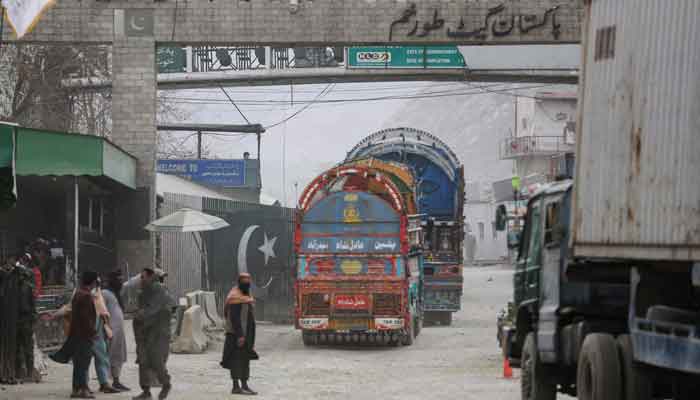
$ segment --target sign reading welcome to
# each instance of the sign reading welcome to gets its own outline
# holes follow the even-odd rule
[[[161,173],[176,175],[191,181],[204,184],[225,187],[236,187],[245,185],[245,160],[173,160],[168,159],[164,160],[158,160],[157,171]]]

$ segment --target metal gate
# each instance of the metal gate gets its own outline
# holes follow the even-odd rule
[[[293,254],[294,221],[295,209],[233,201],[206,198],[203,203],[203,211],[209,214],[219,216],[228,222],[230,226],[220,230],[204,233],[204,239],[207,248],[210,288],[216,292],[217,302],[221,312],[225,297],[240,272],[247,271],[253,276],[253,290],[256,297],[256,318],[279,323],[288,323],[292,321],[293,303],[293,282],[295,267],[295,260]]]

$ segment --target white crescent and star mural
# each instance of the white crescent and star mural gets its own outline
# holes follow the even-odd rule
[[[238,252],[237,257],[239,272],[250,272],[247,263],[247,254],[249,242],[253,234],[261,226],[257,225],[252,225],[247,227],[242,236],[238,245]],[[270,238],[266,232],[264,232],[264,240],[262,245],[257,248],[264,256],[264,266],[267,266],[270,259],[272,258],[276,258],[275,247],[278,237],[274,237]]]
[[[230,227],[205,235],[207,247],[211,285],[217,292],[226,293],[241,272],[252,274],[252,288],[256,297],[267,302],[273,308],[289,300],[293,283],[291,279],[290,269],[294,266],[292,225],[293,211],[276,208],[256,209],[237,209],[222,213],[225,220],[229,223]]]

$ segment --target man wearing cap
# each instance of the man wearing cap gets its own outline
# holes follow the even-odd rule
[[[137,298],[141,292],[141,283],[142,273],[139,273],[131,278],[125,283],[122,286],[120,290],[120,298],[125,298],[129,299],[133,297]],[[139,348],[143,343],[143,336],[142,321],[134,320],[132,324],[136,346],[136,358],[135,363],[139,365]],[[148,369],[145,373],[148,377],[147,381],[150,383],[149,387],[157,387],[161,386],[153,370]],[[154,268],[153,270],[160,283],[163,283],[167,273],[158,268]],[[122,306],[123,310],[128,309],[124,306]]]
[[[139,382],[143,392],[133,400],[151,400],[149,370],[153,370],[162,385],[158,398],[162,400],[166,399],[171,389],[170,377],[166,367],[170,342],[170,323],[172,310],[175,306],[175,302],[161,282],[154,268],[147,267],[142,271],[140,279],[141,285],[141,290],[138,297],[138,310],[134,319],[134,323],[139,326],[140,335],[137,339],[137,355],[139,363]]]

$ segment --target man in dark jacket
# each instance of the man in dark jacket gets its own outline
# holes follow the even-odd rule
[[[87,271],[82,274],[81,286],[76,292],[73,298],[71,306],[72,314],[70,327],[69,340],[74,342],[72,358],[73,362],[73,392],[70,398],[93,399],[94,397],[90,392],[88,386],[87,378],[92,356],[92,343],[97,334],[96,328],[97,314],[94,303],[92,292],[96,287],[98,275],[92,271]]]
[[[138,297],[138,310],[133,322],[139,325],[141,332],[140,339],[141,343],[137,343],[139,366],[139,382],[143,392],[133,400],[146,400],[151,399],[149,369],[154,371],[162,387],[158,397],[162,400],[166,399],[171,389],[170,377],[166,367],[170,343],[170,320],[175,303],[165,287],[157,278],[154,270],[146,267],[141,274],[141,291]]]
[[[30,268],[31,258],[26,254],[18,269],[20,275],[19,286],[19,311],[17,325],[17,348],[16,371],[20,381],[36,380],[39,375],[34,369],[34,327],[37,317],[34,292],[35,288],[34,274]]]
[[[0,384],[16,384],[17,373],[16,369],[17,365],[17,347],[19,311],[20,286],[21,276],[19,268],[20,264],[17,257],[13,255],[9,257],[4,265],[0,266]]]

